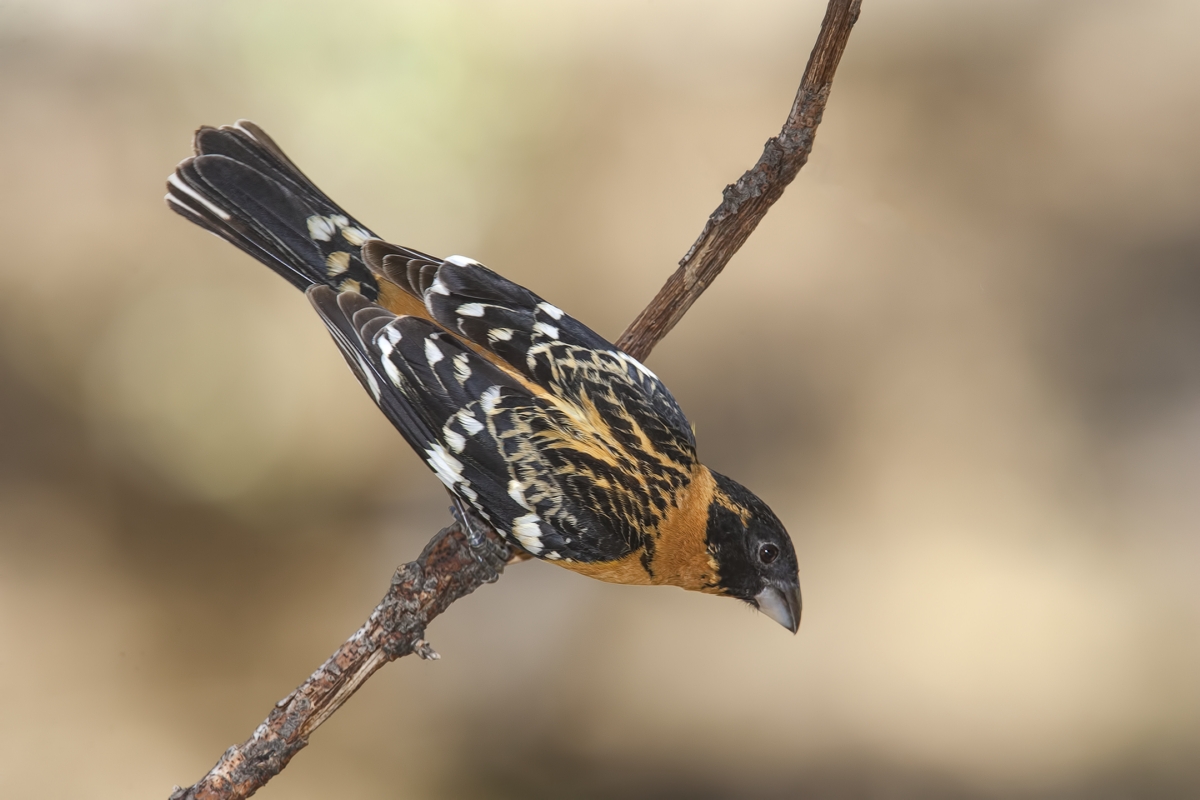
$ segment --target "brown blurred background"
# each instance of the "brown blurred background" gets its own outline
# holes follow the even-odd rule
[[[797,638],[734,603],[672,590],[607,586],[540,563],[522,565],[452,609],[429,633],[443,660],[390,665],[320,731],[262,798],[1180,798],[1200,796],[1200,235],[1200,5],[1193,0],[866,0],[809,165],[726,272],[649,360],[697,425],[704,460],[758,490],[790,528],[799,551],[807,612]],[[160,797],[200,776],[359,625],[402,563],[447,519],[445,494],[364,395],[302,297],[269,271],[164,208],[164,181],[198,125],[254,118],[333,196],[382,235],[430,252],[471,254],[614,338],[658,288],[720,197],[783,122],[820,21],[823,2],[540,2],[13,0],[0,3],[0,674],[0,797]]]

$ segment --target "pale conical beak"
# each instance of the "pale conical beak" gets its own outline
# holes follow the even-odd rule
[[[793,633],[797,632],[800,624],[802,604],[799,586],[778,587],[772,584],[755,596],[755,602],[760,610],[772,619]]]

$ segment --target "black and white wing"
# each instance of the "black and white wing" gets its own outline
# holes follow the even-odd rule
[[[468,258],[456,255],[440,261],[376,240],[364,247],[364,258],[371,268],[422,299],[433,320],[491,353],[515,371],[571,406],[582,408],[590,402],[601,402],[598,412],[629,448],[639,449],[645,444],[633,428],[641,429],[653,446],[672,458],[689,464],[695,459],[695,441],[691,426],[669,390],[650,370],[580,322],[532,292]],[[605,402],[605,395],[612,395],[612,403]],[[610,389],[596,394],[599,387]]]
[[[544,457],[544,449],[567,439],[569,423],[557,409],[535,396],[524,384],[427,319],[395,315],[354,292],[337,293],[326,287],[312,287],[307,294],[328,327],[351,368],[385,414],[450,491],[471,505],[487,522],[533,554],[543,558],[585,561],[604,560],[629,552],[624,539],[560,486],[553,459]]]
[[[696,461],[693,431],[673,397],[653,373],[553,305],[471,260],[456,256],[439,262],[374,240],[364,247],[365,262],[384,279],[421,298],[440,330],[428,321],[396,323],[405,330],[426,331],[433,344],[398,351],[371,328],[361,342],[380,350],[383,361],[401,359],[392,369],[405,374],[393,382],[412,404],[439,405],[427,425],[437,435],[444,451],[472,467],[472,490],[479,494],[480,473],[506,475],[508,484],[485,493],[494,498],[500,493],[550,527],[541,531],[542,557],[590,561],[615,559],[637,548],[653,549],[644,532],[654,530],[691,478]],[[500,387],[498,393],[478,396],[458,393],[454,386],[425,379],[417,360],[450,355],[446,348],[456,348],[454,355],[476,375],[489,375],[475,390]],[[489,453],[470,452],[465,461],[454,448],[470,432],[488,442]],[[450,415],[475,401],[469,416],[486,427],[484,432],[465,431]],[[465,347],[446,331],[476,345],[490,360]],[[480,513],[503,530],[487,512],[482,496]],[[429,445],[413,443],[421,452]]]

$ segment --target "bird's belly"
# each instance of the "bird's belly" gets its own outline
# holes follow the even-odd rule
[[[653,578],[643,562],[644,550],[638,549],[616,560],[599,562],[586,562],[559,560],[551,562],[559,566],[589,577],[612,583],[631,585],[649,585],[657,583]]]

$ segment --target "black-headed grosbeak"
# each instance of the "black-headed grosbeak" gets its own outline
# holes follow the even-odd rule
[[[746,488],[698,463],[692,428],[669,391],[650,370],[553,305],[462,255],[441,259],[382,241],[321,193],[258,126],[243,120],[232,126],[200,128],[194,139],[195,156],[184,160],[169,178],[167,200],[173,210],[242,249],[306,292],[357,377],[392,423],[450,491],[460,509],[465,504],[520,550],[587,576],[624,584],[663,584],[739,598],[795,633],[802,615],[797,562],[790,536],[770,508]]]

